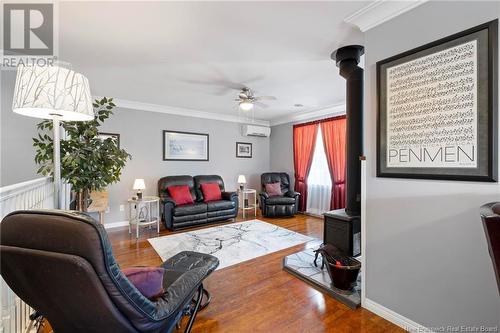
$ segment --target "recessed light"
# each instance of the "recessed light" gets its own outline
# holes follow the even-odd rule
[[[299,107],[303,107],[303,104],[302,104],[296,103],[298,104],[294,104],[294,107],[301,108]]]

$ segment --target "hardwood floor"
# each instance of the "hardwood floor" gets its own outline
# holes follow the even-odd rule
[[[282,269],[282,260],[284,256],[301,250],[306,246],[302,244],[216,271],[206,280],[205,285],[213,297],[211,304],[198,314],[192,333],[225,332],[235,333],[258,332],[371,332],[404,332],[403,330],[382,318],[364,309],[353,310],[311,287]],[[137,241],[134,235],[129,236],[127,227],[108,231],[113,248],[114,255],[122,268],[140,265],[159,265],[162,261],[146,239],[157,235],[154,231],[141,230],[141,237]],[[303,215],[299,215],[293,218],[257,218],[315,238],[322,238],[323,224],[321,219]],[[174,233],[163,229],[160,235],[166,235]],[[242,221],[241,216],[237,221]]]

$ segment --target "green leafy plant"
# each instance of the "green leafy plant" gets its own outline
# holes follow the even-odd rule
[[[61,178],[71,185],[73,191],[77,193],[77,209],[86,210],[86,200],[91,191],[102,191],[107,185],[118,182],[122,171],[128,159],[132,157],[124,150],[119,148],[115,138],[108,138],[104,140],[98,138],[98,127],[113,114],[112,110],[116,106],[111,98],[105,97],[93,103],[95,117],[93,121],[73,122],[60,122],[68,137],[60,141],[61,153]],[[52,121],[46,119],[37,125],[39,132],[38,137],[33,139],[33,144],[36,150],[35,161],[40,166],[37,172],[45,176],[53,176],[53,138],[47,133],[52,133],[53,127]]]

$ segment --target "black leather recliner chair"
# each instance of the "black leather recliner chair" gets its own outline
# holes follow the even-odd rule
[[[292,216],[297,213],[300,193],[294,191],[290,189],[290,181],[288,173],[265,173],[261,175],[261,181],[262,191],[260,194],[260,206],[263,216],[269,217],[284,216]],[[280,181],[282,195],[278,196],[270,196],[265,190],[265,184],[271,183],[275,183]]]
[[[167,229],[174,230],[180,228],[235,218],[238,213],[238,196],[237,192],[225,192],[224,182],[220,176],[216,175],[200,175],[194,177],[187,175],[181,176],[169,176],[161,178],[158,182],[158,190],[160,201],[162,220]],[[185,185],[189,187],[194,203],[185,205],[177,205],[170,196],[168,190],[168,186]],[[201,189],[202,183],[218,183],[222,193],[222,200],[205,203]]]
[[[500,293],[500,202],[491,202],[493,203],[486,204],[482,206],[480,212],[483,223],[483,227],[485,231],[487,241],[490,254],[492,260],[495,273],[497,281],[497,285]]]
[[[107,235],[102,225],[86,215],[75,212],[52,210],[40,210],[36,211],[17,211],[6,216],[0,224],[0,273],[11,289],[29,305],[47,318],[56,333],[146,332],[157,333],[172,332],[180,321],[184,312],[190,308],[191,317],[185,331],[189,333],[204,294],[202,282],[218,265],[218,259],[210,255],[192,252],[181,252],[161,265],[166,269],[163,285],[165,292],[157,301],[152,301],[144,297],[129,281],[121,271],[113,256]],[[191,305],[195,297],[195,305]]]

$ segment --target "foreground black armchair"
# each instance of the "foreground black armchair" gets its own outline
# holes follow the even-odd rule
[[[260,194],[260,205],[263,216],[269,217],[284,216],[292,216],[297,213],[300,193],[293,191],[290,187],[290,181],[288,173],[265,173],[261,175],[261,181],[262,191]],[[276,183],[279,182],[281,186],[281,195],[271,196],[266,192],[265,184]]]
[[[108,332],[172,332],[180,321],[184,313],[190,313],[191,317],[184,332],[189,332],[200,307],[204,293],[202,282],[218,265],[218,259],[210,255],[192,252],[181,252],[165,262],[162,266],[165,270],[163,285],[165,292],[158,300],[152,301],[142,295],[130,282],[121,271],[113,256],[108,238],[103,226],[84,214],[56,210],[48,211],[17,211],[4,218],[0,225],[0,267],[2,276],[12,290],[28,304],[47,318],[56,333],[75,332],[97,333]]]

